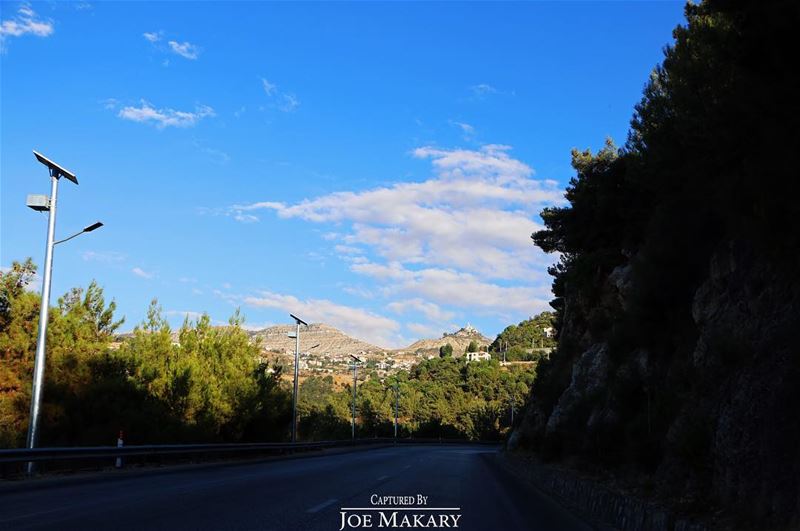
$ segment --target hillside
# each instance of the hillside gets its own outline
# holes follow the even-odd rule
[[[438,353],[440,347],[449,344],[453,347],[453,354],[457,357],[463,355],[471,341],[476,341],[480,347],[488,347],[491,341],[471,326],[468,325],[453,333],[444,333],[441,338],[433,339],[422,339],[415,342],[402,350],[406,352],[411,352],[421,354],[431,354]]]
[[[352,337],[332,326],[320,323],[313,323],[306,327],[302,327],[300,332],[301,346],[300,351],[305,352],[313,346],[318,345],[312,352],[326,353],[337,357],[384,351],[385,349]],[[294,352],[296,339],[288,337],[288,333],[295,331],[295,325],[277,325],[260,330],[251,332],[251,337],[260,339],[264,350],[276,352]]]

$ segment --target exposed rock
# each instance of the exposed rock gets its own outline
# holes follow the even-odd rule
[[[547,422],[546,428],[548,435],[560,429],[562,424],[572,421],[571,416],[578,410],[579,406],[597,396],[605,388],[609,367],[609,363],[606,344],[602,343],[594,345],[583,354],[573,367],[571,382],[569,386],[560,397]]]
[[[696,328],[676,330],[671,343],[660,342],[661,355],[652,352],[650,343],[622,351],[602,341],[603,335],[590,330],[586,300],[567,297],[561,330],[559,351],[553,361],[544,392],[557,394],[550,398],[534,396],[513,438],[514,446],[561,449],[549,455],[599,455],[632,432],[646,440],[653,424],[662,426],[661,441],[639,447],[652,449],[653,455],[642,457],[640,463],[654,463],[658,493],[678,499],[695,499],[724,508],[731,514],[770,525],[786,525],[787,521],[800,524],[800,356],[797,351],[800,332],[800,285],[791,271],[781,270],[746,245],[730,242],[713,254],[706,279],[697,288],[689,309]],[[615,293],[620,308],[628,308],[631,289],[630,266],[614,268],[600,292],[599,304],[613,316],[609,294]],[[660,406],[651,412],[651,397],[658,397]],[[586,339],[595,340],[587,348]]]

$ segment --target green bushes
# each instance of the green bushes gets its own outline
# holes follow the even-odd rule
[[[359,382],[357,400],[357,437],[391,436],[393,432],[395,393],[395,377],[399,388],[399,436],[459,438],[474,440],[485,439],[495,440],[507,432],[510,423],[510,409],[512,402],[518,409],[523,404],[535,376],[534,370],[515,367],[505,371],[496,360],[466,363],[463,358],[446,357],[422,361],[408,372],[401,372],[383,381],[373,378]],[[299,387],[300,437],[306,439],[336,438],[349,431],[352,412],[352,388],[349,384],[338,390],[334,389],[332,378],[310,377]]]
[[[288,432],[290,417],[290,396],[278,385],[280,373],[269,373],[259,359],[260,350],[241,327],[242,317],[236,312],[226,327],[212,327],[207,315],[195,322],[185,321],[176,341],[155,300],[149,309],[147,318],[117,349],[111,342],[122,321],[114,321],[115,303],[106,305],[102,290],[93,282],[86,290],[74,289],[60,299],[50,314],[41,437],[41,445],[113,444],[120,429],[130,443],[155,443],[283,439]],[[0,414],[0,445],[15,448],[25,443],[38,318],[39,296],[26,290],[36,269],[30,260],[22,264],[16,262],[0,283]]]
[[[281,385],[281,368],[268,366],[261,361],[261,348],[242,328],[243,319],[237,310],[226,326],[212,326],[207,314],[193,322],[186,319],[178,331],[172,331],[156,301],[151,302],[146,319],[118,344],[113,336],[122,322],[114,319],[115,303],[106,304],[102,290],[94,282],[85,290],[73,289],[51,310],[41,438],[41,445],[112,444],[122,429],[129,444],[156,443],[286,440],[291,426],[291,396],[288,384]],[[400,389],[400,435],[496,439],[508,429],[511,402],[520,407],[534,379],[533,370],[503,370],[496,361],[465,363],[464,358],[454,358],[450,356],[423,361],[408,372],[401,372],[384,382],[369,374],[359,383],[357,407],[358,437],[392,436],[393,432],[395,378]],[[0,293],[0,441],[3,447],[23,446],[26,433],[38,316],[38,295],[25,290],[36,270],[30,260],[3,273]],[[334,389],[332,378],[309,377],[301,383],[298,407],[300,439],[312,440],[349,438],[350,434],[352,387]]]

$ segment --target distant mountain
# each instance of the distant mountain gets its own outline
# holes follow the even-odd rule
[[[453,333],[444,333],[440,338],[419,340],[405,348],[391,349],[380,347],[350,336],[335,327],[321,323],[316,323],[301,327],[301,354],[310,356],[306,359],[324,359],[336,366],[341,365],[346,368],[350,362],[350,354],[373,360],[394,360],[394,366],[407,368],[421,357],[431,357],[437,355],[440,347],[449,343],[453,348],[454,356],[462,356],[471,341],[476,341],[480,347],[488,346],[493,342],[469,324]],[[295,325],[277,325],[258,330],[249,331],[250,338],[260,339],[262,348],[265,353],[276,353],[280,358],[294,353],[295,339],[287,336],[295,331]],[[130,338],[132,333],[117,334],[113,347],[118,348],[120,343]],[[175,330],[172,335],[173,343],[179,342],[179,330]]]
[[[462,356],[471,341],[476,341],[480,347],[488,346],[492,341],[488,338],[484,336],[472,326],[468,325],[453,333],[444,333],[441,338],[433,339],[425,339],[419,340],[402,350],[408,352],[416,352],[422,354],[431,354],[438,351],[440,347],[449,344],[453,347],[453,352],[454,356]]]
[[[300,351],[304,352],[326,354],[333,357],[338,357],[385,351],[385,349],[351,337],[334,327],[325,324],[317,323],[301,328],[300,338],[301,340]],[[285,353],[294,352],[296,339],[288,337],[288,333],[296,331],[295,325],[277,325],[263,329],[251,332],[251,337],[261,338],[261,343],[264,350]],[[316,345],[320,345],[312,349]]]

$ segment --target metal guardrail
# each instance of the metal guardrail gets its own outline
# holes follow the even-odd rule
[[[456,439],[411,439],[373,438],[367,439],[288,443],[239,443],[160,445],[135,445],[119,447],[113,446],[87,447],[66,447],[23,449],[0,449],[0,464],[35,461],[63,461],[85,459],[142,456],[184,455],[225,452],[238,453],[273,451],[310,450],[340,447],[398,443],[403,444],[499,444],[501,441],[471,441]]]

